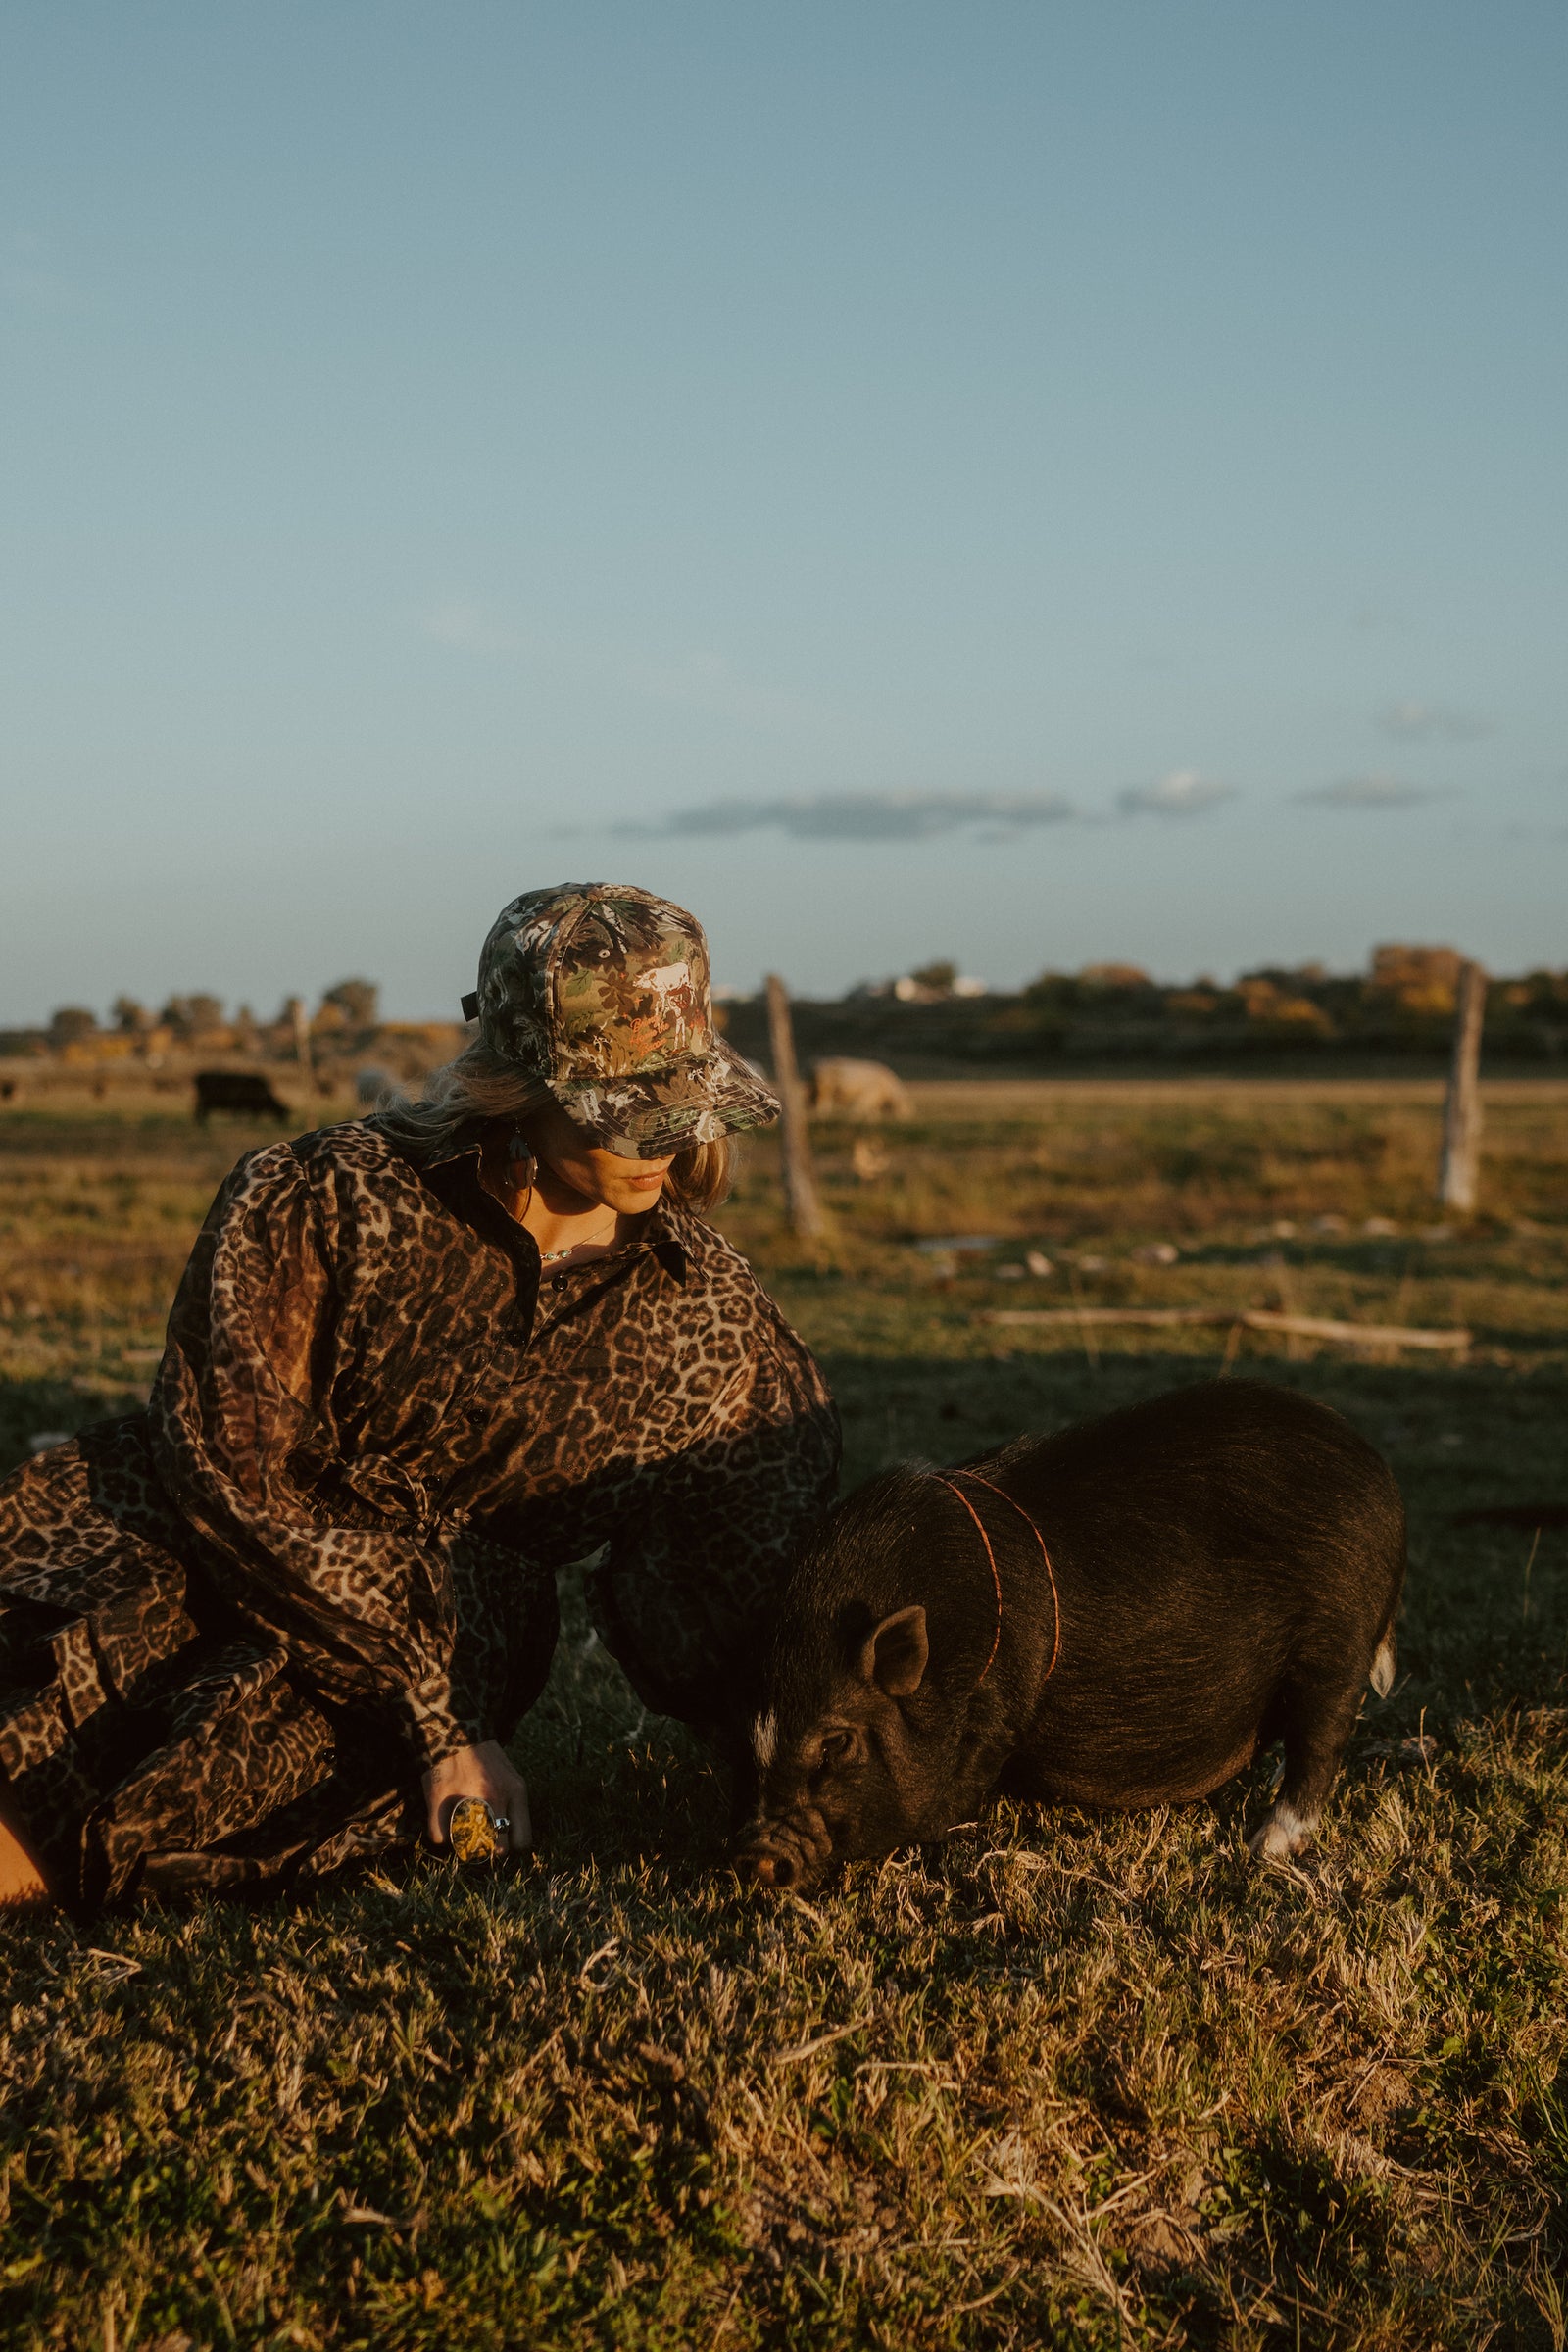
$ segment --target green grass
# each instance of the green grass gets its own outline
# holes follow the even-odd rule
[[[1122,1817],[1004,1808],[940,1848],[855,1868],[806,1901],[743,1891],[715,1864],[726,1814],[719,1777],[681,1731],[644,1715],[589,1632],[573,1577],[553,1681],[516,1745],[543,1817],[542,1858],[516,1877],[474,1885],[434,1860],[338,1883],[295,1910],[211,1902],[105,1919],[85,1937],[56,1919],[0,1931],[0,2340],[9,2346],[785,2346],[1564,2345],[1568,2264],[1568,1533],[1453,1524],[1466,1506],[1568,1498],[1562,1429],[1568,1398],[1568,1095],[1518,1089],[1493,1103],[1486,1219],[1429,1241],[1436,1112],[1428,1091],[1079,1088],[931,1090],[879,1184],[853,1179],[848,1130],[819,1137],[834,1236],[809,1252],[783,1236],[765,1150],[724,1220],[825,1359],[845,1415],[849,1480],[905,1451],[941,1459],[1219,1370],[1224,1333],[1074,1337],[979,1321],[985,1307],[1083,1299],[1250,1304],[1471,1327],[1467,1364],[1370,1363],[1248,1342],[1238,1370],[1294,1383],[1347,1410],[1392,1457],[1411,1505],[1412,1562],[1395,1694],[1365,1711],[1318,1848],[1300,1870],[1257,1872],[1244,1853],[1267,1765],[1198,1807]],[[199,1139],[167,1118],[132,1126],[85,1113],[0,1124],[0,1448],[136,1394],[191,1228],[243,1133]],[[933,1261],[910,1237],[971,1230],[1007,1237],[990,1254]],[[1065,1268],[1041,1281],[999,1274],[1027,1242]],[[1169,1237],[1184,1254],[1168,1269],[1134,1262],[1134,1246]]]

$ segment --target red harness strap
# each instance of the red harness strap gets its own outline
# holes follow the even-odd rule
[[[996,1627],[990,1653],[977,1683],[983,1683],[998,1653],[1003,1622],[1003,1596],[1001,1579],[989,1535],[976,1509],[955,1481],[956,1477],[973,1480],[1007,1503],[1024,1520],[1037,1542],[1051,1588],[1054,1607],[1054,1645],[1044,1680],[1054,1672],[1059,1656],[1061,1630],[1059,1595],[1045,1540],[1037,1524],[1014,1498],[976,1472],[959,1468],[951,1475],[939,1472],[930,1473],[950,1489],[964,1507],[979,1534],[993,1578],[996,1599]]]

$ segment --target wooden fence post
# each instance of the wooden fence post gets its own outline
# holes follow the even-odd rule
[[[310,1022],[304,999],[292,995],[287,1002],[292,1026],[296,1060],[308,1073],[312,1067]]]
[[[1476,1207],[1482,1122],[1479,1071],[1488,976],[1479,963],[1467,960],[1460,969],[1457,992],[1453,1054],[1446,1101],[1438,1197],[1444,1205],[1468,1213]]]
[[[821,1237],[823,1220],[811,1163],[805,1096],[797,1069],[789,998],[782,979],[769,973],[765,984],[774,1083],[781,1104],[781,1165],[786,1212],[792,1231],[803,1240]]]

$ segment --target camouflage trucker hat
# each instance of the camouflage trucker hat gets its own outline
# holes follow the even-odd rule
[[[712,1029],[709,952],[702,926],[679,906],[630,885],[567,884],[521,894],[502,910],[481,948],[477,992],[464,999],[465,1017],[478,1020],[483,1043],[521,1070],[536,1074],[551,1097],[603,1145],[627,1157],[656,1157],[774,1120],[779,1106],[764,1083]]]

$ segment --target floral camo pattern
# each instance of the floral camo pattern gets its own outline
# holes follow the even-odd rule
[[[598,1626],[647,1704],[714,1730],[744,1705],[760,1624],[801,1534],[829,1498],[839,1458],[836,1417],[816,1364],[722,1237],[672,1201],[660,1204],[616,1256],[545,1277],[533,1243],[481,1190],[471,1151],[419,1172],[368,1120],[265,1149],[242,1161],[218,1195],[182,1282],[148,1411],[95,1427],[25,1465],[0,1487],[0,1798],[59,1894],[86,1909],[144,1888],[257,1884],[316,1875],[416,1837],[418,1771],[463,1743],[510,1734],[543,1686],[557,1635],[555,1569],[599,1552],[591,1584]]]
[[[499,915],[481,951],[477,1003],[482,1037],[502,1056],[544,1080],[555,1100],[625,1156],[653,1156],[774,1120],[779,1105],[764,1084],[712,1029],[708,946],[701,926],[680,907],[629,885],[563,885],[517,897]]]

